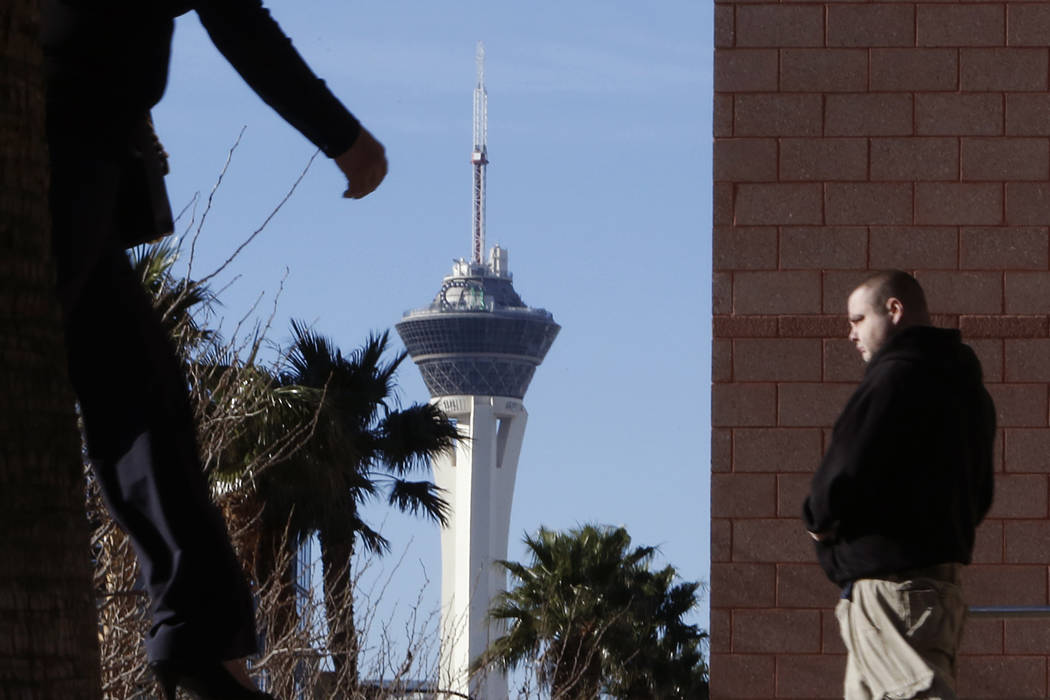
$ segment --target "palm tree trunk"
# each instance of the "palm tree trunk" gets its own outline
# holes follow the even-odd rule
[[[255,558],[254,574],[257,586],[264,592],[259,611],[261,620],[265,628],[266,649],[273,651],[296,643],[296,627],[297,623],[294,561],[284,532],[261,524],[258,547]]]
[[[554,669],[551,687],[551,696],[553,700],[590,700],[597,698],[602,676],[601,663],[596,645],[588,633],[571,635],[560,645],[559,654],[554,661]]]
[[[350,564],[354,551],[354,541],[352,533],[347,536],[336,536],[322,531],[319,536],[324,574],[324,590],[329,632],[329,649],[338,679],[345,679],[347,691],[358,687],[358,648],[354,616],[353,582]]]
[[[98,627],[94,606],[84,488],[72,393],[68,382],[50,248],[47,153],[44,126],[44,89],[42,80],[38,0],[10,0],[0,4],[0,125],[0,285],[0,533],[0,636],[6,647],[0,662],[0,697],[96,699],[100,697]]]

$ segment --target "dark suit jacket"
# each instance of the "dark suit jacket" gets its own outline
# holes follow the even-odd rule
[[[121,172],[115,221],[121,241],[127,246],[171,232],[171,213],[162,179],[167,167],[149,126],[149,111],[164,95],[175,16],[194,9],[214,43],[256,93],[330,158],[342,153],[352,145],[361,126],[308,67],[259,0],[44,0],[42,33],[48,93],[48,125],[53,169],[87,157],[118,161]]]

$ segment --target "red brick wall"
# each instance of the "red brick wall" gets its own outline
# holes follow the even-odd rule
[[[846,338],[845,296],[872,269],[898,267],[914,272],[926,289],[938,324],[960,328],[979,355],[999,411],[997,498],[991,517],[979,530],[976,563],[965,572],[966,593],[971,604],[1047,604],[1050,554],[1048,383],[1050,379],[1050,93],[1050,2],[715,0],[713,381],[712,418],[712,693],[715,698],[840,698],[844,659],[832,611],[838,593],[819,570],[797,514],[837,414],[863,369]],[[971,620],[960,667],[960,692],[968,698],[1049,698],[1050,620]]]

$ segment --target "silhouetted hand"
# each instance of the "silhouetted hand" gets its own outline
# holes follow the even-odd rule
[[[360,133],[352,146],[345,152],[334,159],[336,164],[347,177],[348,187],[342,195],[346,198],[360,199],[374,191],[387,175],[388,166],[384,148],[367,129],[362,126]]]

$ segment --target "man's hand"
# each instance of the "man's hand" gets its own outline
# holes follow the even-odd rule
[[[819,542],[823,542],[830,539],[832,533],[820,533],[809,531],[807,531],[813,540]]]
[[[336,164],[347,177],[348,186],[342,197],[357,199],[363,198],[376,189],[386,176],[388,167],[384,148],[363,125],[357,138],[348,150],[334,159]]]

